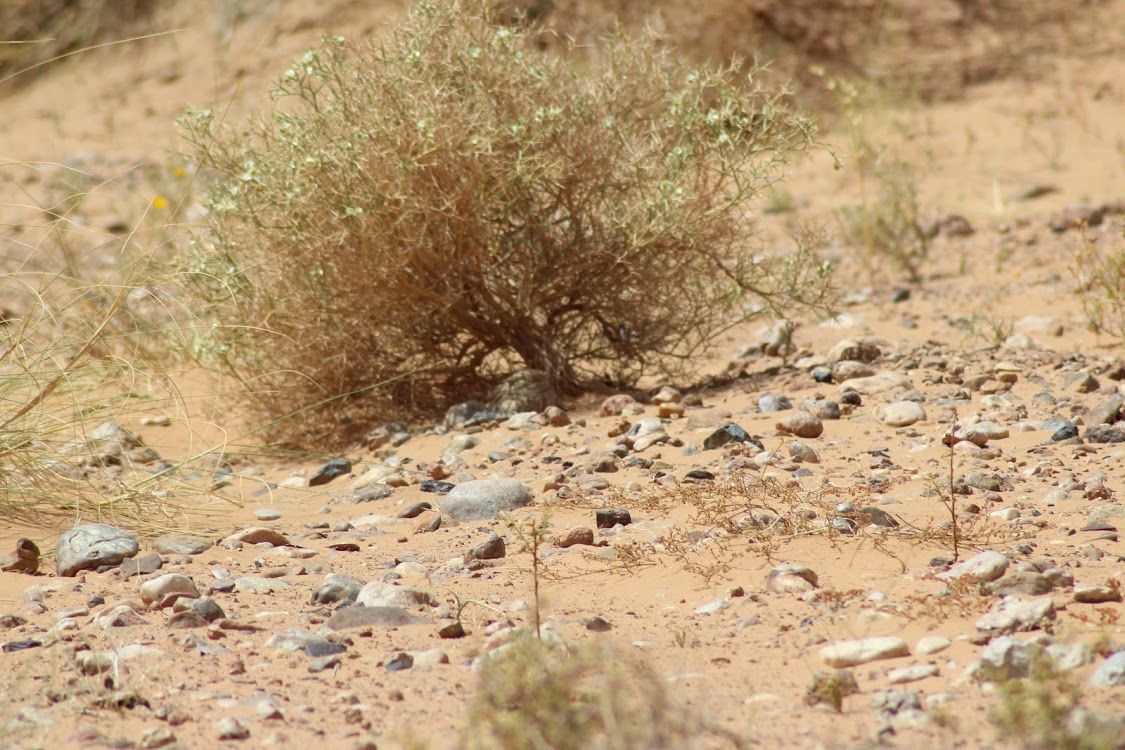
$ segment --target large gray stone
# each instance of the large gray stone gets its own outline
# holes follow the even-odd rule
[[[115,565],[137,554],[139,550],[139,545],[135,537],[120,528],[107,524],[93,523],[82,525],[66,532],[60,536],[56,550],[56,565],[60,576],[73,576],[83,570],[94,569],[106,565]]]
[[[541,412],[549,406],[558,405],[559,399],[547,373],[540,370],[525,369],[513,373],[497,386],[490,395],[489,406],[494,411],[509,415],[524,412]]]
[[[533,501],[530,492],[517,480],[495,479],[497,480],[475,480],[463,483],[457,486],[446,495],[441,505],[441,512],[459,522],[495,519],[500,513],[527,506]]]

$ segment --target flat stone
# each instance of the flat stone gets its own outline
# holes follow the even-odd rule
[[[1017,571],[1012,572],[993,582],[987,584],[986,589],[990,594],[1001,596],[1012,594],[1022,594],[1030,596],[1037,596],[1049,593],[1053,587],[1051,580],[1044,575],[1033,571]]]
[[[845,394],[850,392],[866,396],[875,395],[899,389],[906,389],[912,386],[911,381],[906,377],[896,373],[885,372],[862,378],[854,378],[845,382],[838,387],[838,393]]]
[[[896,401],[876,409],[876,417],[886,425],[894,427],[905,427],[926,419],[926,413],[922,406],[912,401]]]
[[[212,540],[203,537],[176,533],[170,533],[158,537],[152,542],[152,546],[158,553],[172,555],[197,555],[205,552],[212,547]]]
[[[872,637],[862,639],[839,642],[820,649],[819,655],[827,665],[836,668],[845,668],[879,660],[909,656],[910,652],[908,644],[902,639],[897,637]]]
[[[442,513],[460,522],[495,519],[500,513],[514,510],[528,505],[533,501],[530,493],[519,481],[503,479],[475,480],[459,484],[445,496],[441,505]]]
[[[999,579],[1007,569],[1009,562],[1008,557],[1000,553],[991,551],[985,551],[955,565],[948,570],[936,576],[939,580],[948,581],[971,577],[981,582],[989,582]]]
[[[947,638],[939,636],[929,636],[918,639],[915,649],[916,653],[924,656],[936,654],[950,647],[951,645],[951,640]]]
[[[1075,602],[1092,604],[1118,602],[1122,602],[1122,595],[1119,588],[1115,588],[1107,584],[1094,584],[1075,587],[1073,598]]]
[[[343,630],[367,627],[396,627],[426,623],[425,619],[413,615],[400,607],[372,606],[360,606],[349,606],[338,610],[324,623],[328,628],[334,630]]]
[[[364,586],[363,582],[346,575],[338,573],[333,573],[326,576],[324,581],[311,595],[310,599],[312,603],[321,604],[335,604],[343,602],[354,602]]]
[[[94,569],[103,566],[117,565],[127,558],[135,556],[139,550],[139,544],[134,536],[115,526],[98,523],[82,525],[65,532],[60,536],[56,550],[56,563],[59,576],[70,577],[75,576],[79,571]]]
[[[595,535],[593,530],[585,527],[577,527],[569,530],[555,537],[554,543],[556,547],[565,548],[580,545],[592,546],[595,542]]]
[[[1039,629],[1048,626],[1055,618],[1056,607],[1049,597],[1022,599],[1012,596],[1000,601],[974,623],[979,631],[991,635],[1002,635]]]
[[[918,665],[890,670],[887,674],[887,679],[890,684],[903,684],[929,678],[940,674],[940,668],[936,665]]]
[[[128,558],[122,562],[119,569],[123,577],[133,577],[143,575],[148,575],[160,569],[163,565],[163,561],[159,554],[153,553],[133,558]]]
[[[258,593],[266,593],[286,590],[290,588],[290,584],[280,580],[272,578],[267,578],[260,576],[244,576],[233,579],[233,584],[235,589],[241,591],[248,591]]]
[[[273,529],[265,527],[248,527],[227,537],[224,542],[235,541],[245,544],[255,545],[264,543],[273,546],[289,546],[290,542],[285,536]]]

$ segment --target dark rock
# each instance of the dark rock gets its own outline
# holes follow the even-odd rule
[[[336,458],[329,461],[314,474],[310,479],[308,483],[308,487],[313,487],[325,485],[342,476],[346,476],[352,472],[352,464],[347,458]]]
[[[631,524],[631,513],[626,509],[599,509],[595,511],[596,521],[597,528],[611,528],[617,525],[627,525]]]
[[[848,391],[840,395],[839,402],[842,404],[854,406],[862,406],[862,399],[858,393],[854,391]]]
[[[1067,424],[1058,428],[1052,435],[1050,439],[1053,442],[1060,442],[1074,438],[1079,435],[1078,427],[1073,423],[1067,423]]]
[[[466,636],[466,632],[461,622],[457,621],[444,626],[438,630],[438,634],[441,639],[459,639]]]
[[[495,534],[491,534],[487,539],[471,548],[465,556],[465,560],[487,560],[504,558],[506,554],[506,548],[503,538]]]
[[[433,506],[428,502],[418,502],[408,506],[399,512],[396,517],[406,519],[411,519],[417,517],[426,511],[433,510]],[[449,485],[451,489],[455,485]]]
[[[386,664],[385,669],[389,672],[394,672],[408,670],[414,666],[414,658],[409,654],[404,652],[400,652]]]
[[[711,450],[720,448],[730,443],[740,443],[749,442],[759,448],[759,450],[764,450],[764,446],[758,441],[752,438],[745,430],[735,423],[730,422],[722,425],[706,438],[703,445],[705,450]]]
[[[445,495],[452,491],[456,485],[447,481],[431,480],[424,480],[419,484],[419,489],[423,492],[432,493],[440,495]]]
[[[344,644],[333,642],[321,642],[311,642],[304,646],[303,650],[306,655],[313,658],[318,658],[345,653],[348,649]]]
[[[120,565],[121,575],[125,577],[131,577],[151,574],[162,567],[163,562],[159,554],[152,553],[143,556],[124,560]]]
[[[388,485],[380,483],[373,483],[355,492],[340,496],[337,501],[343,500],[351,504],[358,504],[377,501],[385,499],[391,496],[394,492],[394,488]]]
[[[898,528],[900,524],[895,518],[885,511],[874,506],[866,506],[859,509],[857,513],[857,519],[861,522],[875,525],[886,528]]]
[[[685,480],[708,481],[715,479],[715,475],[709,471],[701,469],[693,469],[685,474]]]
[[[612,629],[612,625],[600,616],[593,616],[583,620],[583,623],[586,629],[592,632],[608,632]]]
[[[42,642],[37,640],[18,640],[3,644],[2,649],[3,652],[7,653],[38,648],[42,646]]]
[[[206,627],[210,624],[203,616],[196,612],[191,610],[185,610],[174,614],[170,617],[167,623],[167,627],[171,629],[188,629],[195,628]]]

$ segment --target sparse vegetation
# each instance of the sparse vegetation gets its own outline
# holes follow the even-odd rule
[[[1030,676],[1024,679],[1006,682],[1001,686],[999,702],[991,709],[989,717],[1000,738],[1024,750],[1111,750],[1119,746],[1115,728],[1111,728],[1112,721],[1103,726],[1082,707],[1083,697],[1082,690],[1070,676],[1056,667],[1050,657],[1042,655],[1033,661]]]
[[[1089,328],[1097,334],[1105,334],[1117,339],[1125,339],[1125,232],[1122,236],[1123,243],[1116,247],[1105,247],[1110,242],[1099,242],[1097,237],[1083,230],[1079,243],[1072,271]]]
[[[755,72],[734,64],[717,71],[687,67],[660,50],[654,38],[608,40],[591,61],[543,53],[528,33],[499,23],[485,0],[423,2],[380,44],[350,44],[336,37],[301,58],[277,84],[274,119],[247,130],[224,128],[213,112],[195,112],[183,120],[200,161],[222,177],[208,201],[209,230],[198,235],[182,267],[208,326],[199,343],[215,362],[238,374],[258,420],[268,421],[326,399],[344,397],[282,424],[277,432],[289,440],[342,435],[341,412],[360,427],[374,414],[429,409],[472,395],[518,362],[548,372],[556,386],[571,392],[585,377],[626,384],[655,369],[683,370],[724,331],[761,311],[825,306],[829,299],[829,269],[803,244],[785,258],[762,253],[750,235],[746,210],[780,176],[788,158],[812,145],[813,123],[787,110],[779,93],[756,86]]]
[[[651,748],[744,747],[744,743],[738,738],[695,717],[687,707],[677,705],[665,688],[665,680],[639,659],[591,644],[570,649],[528,636],[485,656],[479,691],[470,709],[463,749],[499,748],[503,750],[570,749],[639,750]]]

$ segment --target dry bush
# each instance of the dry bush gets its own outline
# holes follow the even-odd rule
[[[626,383],[653,369],[686,369],[724,330],[762,311],[824,305],[830,271],[805,245],[782,257],[760,252],[748,222],[749,205],[779,178],[788,158],[812,144],[813,123],[787,110],[778,93],[756,87],[753,72],[734,65],[716,71],[692,69],[660,51],[653,38],[607,40],[594,61],[545,53],[526,32],[501,24],[486,0],[422,2],[378,43],[349,44],[335,37],[302,58],[278,81],[272,119],[247,128],[223,127],[212,112],[193,112],[183,120],[200,162],[221,177],[210,197],[208,227],[196,239],[182,266],[209,330],[199,347],[243,380],[251,410],[287,442],[345,438],[367,420],[394,411],[425,411],[473,395],[518,363],[547,372],[558,389],[571,392],[587,378]]]
[[[931,0],[767,0],[751,3],[734,0],[702,4],[671,0],[636,3],[625,0],[513,0],[513,4],[528,9],[541,25],[561,34],[591,41],[618,22],[631,29],[650,24],[668,33],[669,44],[696,61],[724,62],[734,56],[775,61],[772,67],[783,76],[811,84],[798,92],[805,103],[820,103],[815,79],[807,75],[811,65],[821,65],[841,76],[862,78],[931,99],[960,95],[965,86],[1015,74],[1037,74],[1052,54],[1090,51],[1090,39],[1106,38],[1095,13],[1104,0],[1057,1],[1053,0],[962,0],[936,3]]]
[[[665,679],[636,657],[589,644],[572,650],[528,636],[485,657],[479,690],[470,707],[468,725],[461,747],[466,749],[535,750],[542,748],[557,750],[637,750],[653,748],[742,747],[746,744],[734,735],[701,721],[667,694]]]
[[[32,74],[54,59],[113,36],[123,37],[122,28],[149,11],[154,4],[151,0],[5,0],[0,7],[0,85],[7,82],[22,83],[30,80]]]
[[[1076,283],[1076,288],[1089,328],[1096,333],[1105,334],[1118,339],[1125,339],[1125,230],[1119,239],[1096,235],[1083,228],[1071,270]]]

